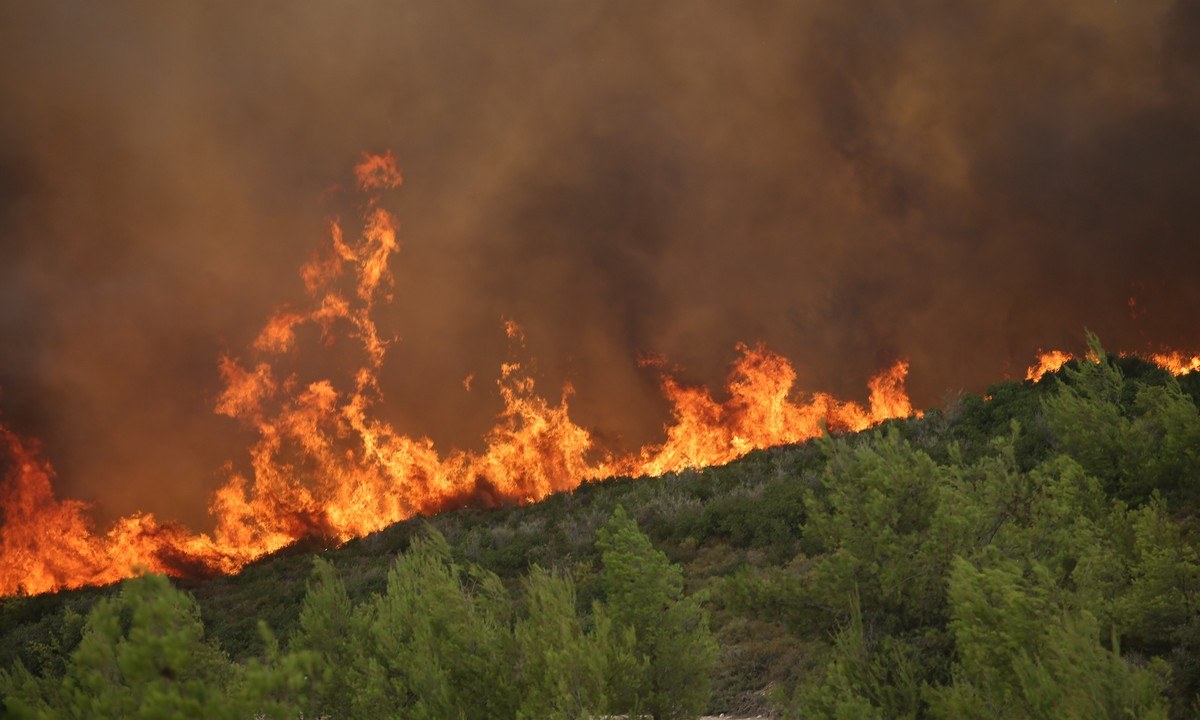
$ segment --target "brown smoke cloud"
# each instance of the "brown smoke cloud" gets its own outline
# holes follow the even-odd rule
[[[199,524],[222,462],[241,459],[241,431],[213,413],[219,350],[241,351],[273,309],[303,292],[296,273],[339,208],[329,192],[363,150],[394,149],[407,179],[392,208],[403,222],[394,301],[379,320],[396,337],[382,379],[397,428],[456,446],[472,445],[500,404],[489,381],[508,352],[500,318],[521,321],[548,395],[572,379],[576,418],[628,446],[651,438],[664,420],[653,373],[636,367],[639,353],[664,353],[702,382],[719,381],[737,340],[761,341],[795,361],[804,388],[861,396],[865,378],[899,356],[912,360],[910,387],[919,406],[1021,371],[1038,347],[1077,345],[1085,325],[1117,349],[1200,348],[1191,316],[1200,299],[1191,271],[1200,259],[1200,8],[1195,0],[910,2],[499,2],[11,3],[0,9],[0,403],[14,429],[44,438],[65,495],[97,500],[106,515],[141,509]]]

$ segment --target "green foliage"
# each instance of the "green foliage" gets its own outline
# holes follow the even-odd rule
[[[300,676],[288,667],[289,680],[280,681],[274,670],[259,664],[241,674],[216,647],[205,641],[198,609],[191,596],[174,588],[162,576],[149,576],[126,581],[117,597],[101,601],[88,616],[81,639],[62,677],[35,678],[19,665],[1,678],[7,710],[13,717],[46,718],[246,718],[254,708],[271,717],[286,717],[291,709],[282,701],[266,699],[283,685],[297,686]]]
[[[622,513],[606,526],[608,549],[602,575],[611,594],[612,611],[597,603],[588,617],[579,615],[575,581],[568,575],[534,568],[522,583],[520,612],[498,576],[477,566],[457,563],[445,538],[431,528],[396,558],[383,590],[356,604],[332,564],[318,557],[287,653],[264,622],[259,626],[264,655],[236,665],[206,639],[195,599],[157,575],[124,582],[120,594],[93,606],[63,672],[33,675],[20,662],[0,676],[6,714],[22,718],[298,718],[305,717],[438,719],[573,718],[598,716],[617,705],[663,718],[692,717],[705,708],[716,647],[698,603],[682,593],[682,573],[638,531],[632,520]]]
[[[474,568],[468,574],[452,561],[448,545],[439,534],[419,538],[408,551],[399,557],[388,576],[386,591],[362,607],[362,624],[366,628],[361,657],[352,669],[358,692],[352,704],[361,717],[446,718],[492,718],[513,716],[517,700],[512,683],[505,674],[511,665],[512,641],[507,629],[508,598],[497,576]]]
[[[950,464],[952,451],[958,453],[958,458],[969,465],[991,455],[993,440],[1006,434],[1015,421],[1024,429],[1013,446],[1013,458],[1021,470],[1029,470],[1050,456],[1052,437],[1041,417],[1043,397],[1053,388],[1054,378],[1049,376],[1036,385],[1008,382],[988,387],[983,395],[963,395],[951,402],[944,414],[936,410],[928,413],[926,420],[913,422],[910,426],[919,431],[906,433],[940,463]]]
[[[1195,498],[1200,477],[1200,412],[1190,396],[1184,393],[1175,378],[1160,374],[1156,378],[1161,384],[1151,385],[1138,381],[1126,381],[1120,366],[1107,356],[1094,335],[1088,335],[1094,361],[1085,361],[1064,369],[1064,379],[1057,392],[1044,402],[1048,426],[1064,451],[1081,464],[1087,473],[1105,482],[1108,491],[1131,502],[1143,501],[1155,490],[1170,497]]]
[[[18,597],[0,602],[0,626],[6,629],[0,635],[0,646],[4,647],[3,656],[10,659],[4,666],[19,662],[36,675],[62,675],[70,661],[70,653],[80,642],[87,613],[96,600],[95,590],[85,590],[64,598],[52,596]]]
[[[1115,638],[1111,650],[1101,644],[1099,622],[1087,611],[1074,612],[1053,601],[1053,576],[1045,567],[1035,563],[1025,568],[989,553],[991,567],[977,568],[963,559],[956,562],[949,589],[954,618],[951,624],[956,638],[959,657],[953,683],[931,691],[933,716],[947,718],[1147,718],[1167,718],[1163,695],[1165,670],[1161,661],[1148,668],[1136,668],[1118,655]]]
[[[605,713],[607,700],[606,678],[609,674],[609,663],[617,640],[612,624],[601,614],[587,633],[577,613],[574,584],[567,578],[553,575],[536,566],[524,583],[527,614],[516,622],[515,634],[522,692],[517,717],[533,720],[566,720]]]
[[[348,670],[357,658],[365,632],[361,619],[355,614],[344,584],[337,576],[333,565],[324,559],[316,558],[313,565],[312,578],[299,617],[299,628],[292,640],[292,646],[296,651],[310,653],[314,660],[305,694],[305,710],[313,717],[330,716],[351,707],[357,692],[354,685],[356,679]]]
[[[796,717],[1167,717],[1184,717],[1197,708],[1198,667],[1180,647],[1191,635],[1200,589],[1196,540],[1177,519],[1195,493],[1198,417],[1195,405],[1169,375],[1111,361],[1093,339],[1093,357],[1065,370],[1054,391],[1039,400],[1046,416],[1010,417],[1009,428],[990,427],[991,439],[984,445],[979,422],[989,402],[972,401],[957,412],[975,425],[941,433],[956,440],[934,441],[927,428],[955,428],[943,418],[867,436],[826,441],[827,469],[810,497],[803,547],[807,555],[784,573],[741,572],[728,582],[727,598],[749,612],[781,607],[792,627],[805,636],[836,624],[833,640],[784,704]],[[1122,644],[1135,650],[1130,662],[1118,652]],[[1010,407],[1026,406],[1012,395],[1001,400]],[[1026,441],[1028,424],[1038,428],[1035,442]]]
[[[695,598],[684,597],[682,570],[667,559],[638,528],[637,524],[620,505],[598,533],[597,546],[601,552],[601,580],[609,613],[615,625],[633,630],[635,653],[643,662],[644,672],[632,683],[622,688],[614,709],[621,712],[647,712],[657,720],[695,716],[705,710],[711,691],[710,679],[717,656],[717,647],[708,628],[706,615]]]
[[[311,686],[310,678],[316,676],[321,666],[319,657],[314,653],[305,651],[282,653],[277,640],[265,622],[260,621],[259,628],[265,647],[265,659],[251,658],[242,666],[234,666],[238,680],[230,690],[238,710],[237,717],[252,717],[263,720],[286,720],[305,717],[319,717],[303,710],[303,699]]]
[[[1200,553],[1194,543],[1185,538],[1180,526],[1168,516],[1166,504],[1156,495],[1148,504],[1130,514],[1129,523],[1133,539],[1128,568],[1128,586],[1119,598],[1116,613],[1124,629],[1150,644],[1157,643],[1161,648],[1170,646],[1172,632],[1200,615]]]
[[[909,625],[939,616],[947,555],[930,533],[937,506],[937,488],[943,480],[941,469],[927,454],[912,447],[896,432],[890,431],[858,444],[832,440],[828,445],[829,460],[821,487],[810,499],[806,537],[809,553],[815,556],[806,584],[814,600],[847,597],[858,592],[870,610],[885,612],[899,625]]]
[[[913,648],[889,635],[874,639],[868,637],[857,595],[850,596],[850,616],[836,633],[822,672],[812,682],[801,686],[791,703],[791,715],[799,710],[803,718],[817,720],[850,720],[854,718],[882,719],[887,718],[904,719],[917,717],[921,704],[921,682],[912,658]]]
[[[0,697],[6,717],[500,718],[783,714],[795,718],[1058,717],[1200,717],[1200,411],[1200,372],[1177,379],[1138,360],[1108,357],[1095,342],[1093,354],[1036,383],[1003,383],[918,417],[865,432],[752,454],[729,466],[647,479],[617,478],[589,484],[529,506],[463,510],[403,523],[323,553],[317,560],[301,545],[228,576],[189,584],[195,599],[158,577],[118,585],[0,602]]]
[[[688,529],[693,537],[702,540],[717,538],[726,540],[734,547],[767,548],[779,559],[785,561],[793,552],[805,520],[805,486],[791,477],[786,477],[780,481],[774,481],[748,488],[741,488],[726,495],[708,500],[699,513],[696,522]]]

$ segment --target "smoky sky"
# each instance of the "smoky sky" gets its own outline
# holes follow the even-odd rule
[[[241,462],[246,432],[210,411],[220,388],[215,358],[224,350],[239,356],[273,309],[303,299],[296,271],[325,233],[330,194],[363,151],[394,150],[406,183],[387,203],[402,223],[393,302],[378,313],[382,332],[394,338],[382,378],[387,415],[404,431],[431,435],[441,446],[473,447],[500,405],[492,383],[511,350],[501,327],[503,317],[523,323],[542,392],[556,398],[564,379],[576,387],[573,416],[607,441],[630,446],[653,439],[667,418],[651,370],[637,367],[641,354],[663,353],[692,380],[718,385],[739,341],[762,341],[794,361],[802,387],[864,400],[866,378],[899,357],[911,360],[910,390],[919,407],[1020,374],[1038,347],[1080,347],[1085,326],[1118,349],[1200,348],[1194,317],[1200,295],[1200,2],[1087,0],[714,2],[512,2],[438,0],[426,2],[7,3],[0,11],[0,409],[7,425],[43,440],[62,494],[96,501],[101,518],[140,509],[199,524],[225,461]]]

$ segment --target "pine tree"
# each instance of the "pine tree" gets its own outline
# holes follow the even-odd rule
[[[532,720],[565,720],[603,715],[607,704],[605,681],[607,672],[608,645],[612,640],[611,624],[594,624],[591,633],[585,633],[577,613],[574,582],[568,577],[553,575],[535,566],[524,582],[527,615],[518,621],[514,629],[521,672],[522,699],[517,717]]]
[[[949,554],[947,546],[956,543],[956,537],[941,537],[930,527],[936,516],[940,485],[944,483],[946,473],[923,451],[913,448],[897,431],[889,431],[861,442],[830,440],[825,448],[829,458],[820,489],[809,498],[806,539],[817,552],[807,588],[815,604],[826,605],[830,598],[841,600],[859,592],[865,612],[886,614],[895,625],[914,625],[940,619]]]
[[[151,575],[126,581],[117,597],[99,602],[88,615],[81,642],[71,655],[64,677],[37,681],[20,669],[4,678],[8,710],[16,717],[100,719],[113,718],[237,718],[241,705],[227,696],[237,673],[224,654],[206,641],[197,605],[188,593],[177,590],[164,577]]]
[[[711,695],[711,678],[717,655],[717,645],[708,628],[706,615],[695,598],[684,596],[681,569],[655,548],[624,509],[620,505],[598,533],[597,544],[602,560],[601,580],[607,612],[618,629],[627,628],[633,631],[635,654],[643,664],[641,673],[634,671],[619,690],[614,711],[631,713],[646,712],[656,719],[694,717],[704,710]]]
[[[513,640],[508,616],[509,598],[496,575],[474,568],[464,569],[453,563],[449,547],[440,534],[433,532],[416,540],[408,551],[398,558],[388,576],[386,591],[365,606],[360,613],[367,628],[363,655],[355,662],[356,694],[352,704],[359,718],[388,718],[489,720],[514,716],[516,705]]]
[[[1089,611],[1063,607],[1052,599],[1054,582],[1050,571],[1035,562],[1026,567],[988,553],[987,567],[979,568],[964,560],[956,561],[949,588],[958,656],[953,683],[930,692],[933,716],[950,719],[1042,719],[1073,718],[1166,720],[1164,667],[1160,661],[1147,668],[1134,667],[1120,656],[1118,637],[1112,632],[1111,649],[1102,646],[1100,625]]]
[[[349,709],[356,694],[353,670],[365,638],[365,628],[354,610],[344,585],[338,577],[332,564],[318,557],[314,559],[314,566],[299,619],[299,629],[292,639],[292,650],[310,653],[313,661],[305,695],[307,714],[316,717],[344,713]]]

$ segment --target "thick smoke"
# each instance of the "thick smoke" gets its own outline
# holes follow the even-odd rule
[[[363,150],[394,149],[407,178],[391,208],[403,222],[394,301],[379,321],[394,336],[382,382],[398,427],[458,446],[474,443],[499,405],[490,381],[509,352],[500,319],[521,321],[548,395],[570,378],[576,418],[625,446],[652,438],[664,419],[652,372],[637,368],[639,354],[662,353],[708,384],[720,381],[737,340],[762,341],[795,361],[803,387],[862,397],[865,378],[900,356],[912,360],[910,387],[919,406],[1021,371],[1038,347],[1078,346],[1085,325],[1116,349],[1200,348],[1191,312],[1200,305],[1200,96],[1200,4],[1192,0],[911,2],[509,2],[7,3],[0,13],[0,408],[15,430],[44,438],[63,494],[97,500],[106,515],[144,509],[196,523],[226,459],[241,461],[239,429],[209,411],[218,390],[217,353],[240,352],[272,310],[302,293],[296,272],[339,209],[331,191]]]

